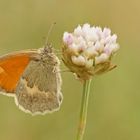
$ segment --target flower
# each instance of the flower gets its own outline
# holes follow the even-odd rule
[[[108,28],[101,29],[101,27],[90,26],[88,23],[85,24],[81,26],[79,24],[74,30],[72,33],[66,32],[64,32],[63,37],[63,44],[62,50],[63,56],[63,60],[65,64],[70,70],[72,72],[76,74],[78,78],[84,80],[88,80],[92,76],[104,73],[105,72],[109,71],[115,67],[117,66],[111,63],[111,60],[114,54],[118,51],[119,47],[118,43],[116,43],[117,38],[116,34],[111,35],[111,30]]]

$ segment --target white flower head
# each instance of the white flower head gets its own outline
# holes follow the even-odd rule
[[[63,51],[63,57],[64,63],[68,66],[70,70],[74,73],[81,79],[85,80],[90,78],[91,76],[108,71],[112,68],[111,59],[114,54],[118,51],[119,47],[118,43],[116,42],[117,40],[117,35],[115,34],[111,34],[111,29],[107,28],[102,29],[101,27],[90,26],[90,24],[86,23],[86,24],[77,26],[72,33],[65,32],[63,36],[63,44],[64,42]]]

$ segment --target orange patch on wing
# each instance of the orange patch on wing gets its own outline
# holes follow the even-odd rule
[[[17,83],[20,78],[20,77],[24,71],[30,60],[30,59],[29,55],[25,54],[20,54],[22,55],[17,55],[5,58],[0,60],[0,87],[1,89],[6,91],[7,92],[13,93],[16,87]]]

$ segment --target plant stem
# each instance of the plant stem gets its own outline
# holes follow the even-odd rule
[[[91,79],[89,80],[84,81],[83,90],[82,100],[81,104],[80,119],[78,131],[77,138],[77,140],[83,140],[83,138],[85,130],[87,117],[88,102],[90,90]]]

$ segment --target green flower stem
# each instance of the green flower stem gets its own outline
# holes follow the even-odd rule
[[[77,140],[83,140],[83,138],[85,130],[86,125],[87,115],[88,104],[90,89],[91,79],[89,80],[84,81],[83,90],[82,100],[81,105],[80,119],[78,131],[77,138]]]

